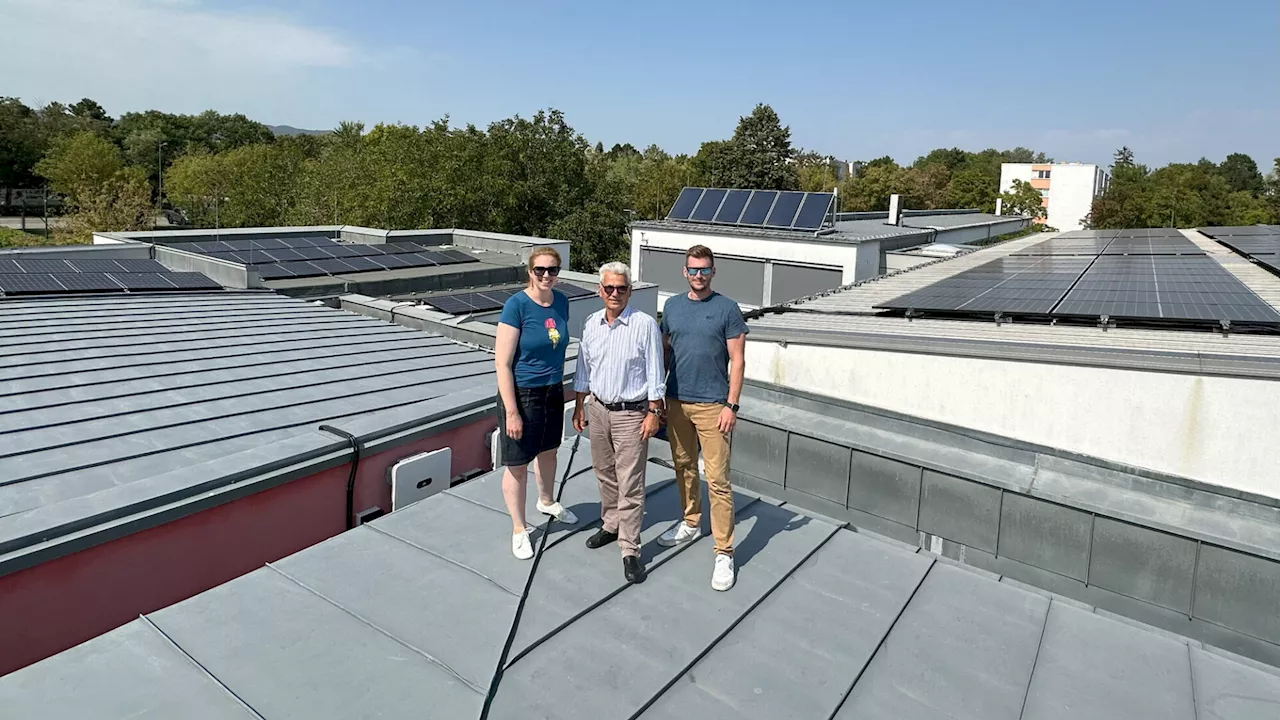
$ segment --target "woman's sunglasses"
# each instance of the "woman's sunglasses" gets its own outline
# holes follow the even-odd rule
[[[558,266],[542,267],[544,266],[535,266],[532,270],[536,277],[542,277],[548,274],[554,277],[559,275],[561,268]]]

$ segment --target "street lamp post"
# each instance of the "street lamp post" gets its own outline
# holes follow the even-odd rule
[[[163,201],[162,197],[163,191],[163,149],[166,145],[166,141],[160,141],[157,148],[158,158],[158,165],[157,169],[158,175],[157,204],[157,215],[163,214]],[[153,230],[158,220],[153,218]]]

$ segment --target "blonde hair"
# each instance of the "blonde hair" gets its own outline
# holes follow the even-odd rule
[[[557,265],[562,265],[561,255],[553,247],[543,246],[532,249],[527,262],[528,275],[532,276],[536,258],[543,256],[550,256],[554,257]],[[531,276],[528,282],[532,286],[533,281]]]

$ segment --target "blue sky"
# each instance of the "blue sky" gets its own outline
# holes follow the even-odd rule
[[[345,119],[422,125],[447,114],[455,124],[480,123],[555,106],[591,141],[656,143],[672,152],[695,152],[702,141],[726,137],[757,101],[771,104],[791,128],[795,145],[852,160],[889,154],[906,163],[934,147],[1033,147],[1061,160],[1108,163],[1115,147],[1128,145],[1150,165],[1248,152],[1265,171],[1280,154],[1279,7],[1273,0],[1058,2],[665,2],[510,2],[468,3],[397,0],[265,0],[256,3],[207,0],[0,0],[11,50],[45,59],[6,76],[0,91],[34,103],[93,96],[113,114],[152,107],[174,112],[237,111],[267,123],[326,129]]]

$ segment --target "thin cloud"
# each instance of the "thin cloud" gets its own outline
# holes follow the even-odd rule
[[[378,63],[385,53],[370,53],[334,30],[310,25],[300,19],[269,11],[219,9],[197,0],[0,0],[0,17],[4,17],[6,45],[11,56],[26,58],[23,71],[7,75],[7,94],[17,95],[30,104],[93,97],[114,113],[152,108],[193,113],[206,108],[253,113],[289,100],[310,101],[317,87],[327,85],[325,78]]]

